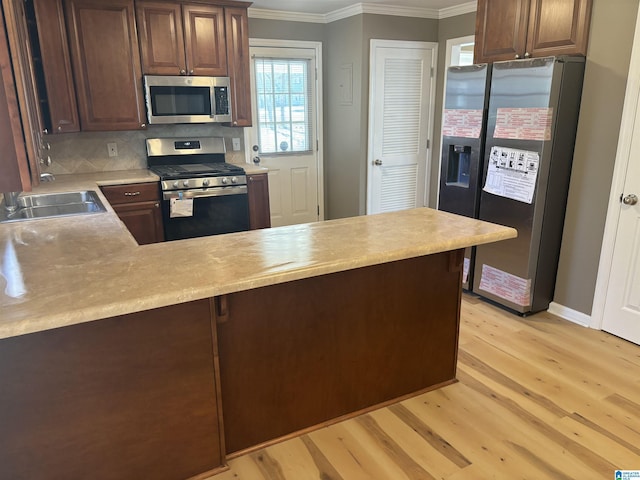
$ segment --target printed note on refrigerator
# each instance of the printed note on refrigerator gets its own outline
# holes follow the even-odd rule
[[[539,156],[537,152],[495,146],[491,148],[486,180],[483,190],[492,194],[531,204],[533,199],[539,166]]]

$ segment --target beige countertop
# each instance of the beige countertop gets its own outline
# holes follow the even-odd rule
[[[105,213],[0,224],[0,244],[2,259],[0,266],[0,339],[218,295],[381,263],[451,250],[516,237],[516,230],[425,208],[396,212],[139,246],[102,196],[107,209]],[[68,191],[76,189],[94,189],[100,194],[98,185],[154,181],[158,178],[144,170],[59,176],[55,182],[43,184],[35,192]]]

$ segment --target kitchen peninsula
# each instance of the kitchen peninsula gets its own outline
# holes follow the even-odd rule
[[[0,467],[7,478],[202,478],[224,467],[225,457],[455,380],[463,252],[467,246],[514,238],[515,230],[425,208],[171,242],[138,246],[110,208],[103,214],[0,224],[0,245],[3,249],[0,303]],[[95,183],[73,186],[100,191]],[[63,182],[52,188],[71,187]]]

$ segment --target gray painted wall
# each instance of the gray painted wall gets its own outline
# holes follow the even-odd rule
[[[554,301],[559,304],[586,314],[591,314],[598,266],[618,140],[621,117],[639,0],[617,0],[614,7],[608,0],[594,0],[593,5],[590,39],[572,173]]]
[[[309,41],[323,41],[325,32],[325,24],[287,21],[265,19],[249,18],[249,37],[254,38],[275,39]]]
[[[361,207],[362,191],[362,139],[366,137],[366,125],[362,121],[363,98],[362,94],[363,76],[363,35],[363,21],[362,14],[336,21],[326,25],[326,31],[324,76],[325,80],[324,112],[325,154],[325,210],[327,219],[354,216],[364,213]],[[345,70],[352,70],[352,99],[350,103],[343,100],[341,93],[345,79]]]

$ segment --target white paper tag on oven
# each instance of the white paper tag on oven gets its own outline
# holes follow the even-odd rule
[[[193,217],[193,198],[184,199],[176,198],[170,198],[170,218],[183,217]]]

